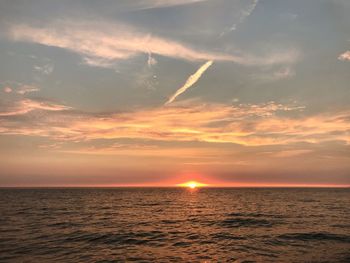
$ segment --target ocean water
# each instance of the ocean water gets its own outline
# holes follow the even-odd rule
[[[0,189],[0,262],[350,262],[350,189],[263,189],[205,188],[192,190],[175,188],[117,188],[113,189]]]

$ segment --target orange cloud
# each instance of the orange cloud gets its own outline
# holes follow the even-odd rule
[[[42,101],[37,101],[29,99],[24,99],[17,102],[12,106],[5,109],[4,111],[0,111],[0,116],[12,116],[25,114],[30,112],[34,110],[55,111],[59,111],[66,110],[70,109],[70,107],[53,103]]]
[[[63,110],[70,109],[66,106],[35,102],[27,100],[17,109],[1,115],[8,116],[27,113],[25,122],[9,118],[1,120],[1,133],[44,136],[59,140],[79,141],[99,139],[117,139],[121,138],[144,139],[167,141],[195,141],[219,143],[231,143],[250,146],[290,144],[301,142],[316,143],[330,141],[342,141],[350,144],[349,134],[350,126],[349,118],[350,112],[342,112],[295,118],[279,116],[279,112],[299,112],[301,107],[287,106],[271,102],[266,104],[248,105],[241,104],[234,106],[219,104],[207,104],[196,102],[175,103],[171,106],[113,114],[87,114]],[[34,109],[48,112],[38,119],[36,115],[29,114]]]
[[[128,144],[113,144],[110,146],[105,146],[101,147],[95,146],[83,147],[68,149],[60,149],[55,145],[47,147],[56,151],[67,153],[81,154],[96,155],[111,155],[132,156],[136,156],[161,157],[171,157],[173,160],[175,157],[180,158],[203,158],[205,159],[211,157],[213,153],[221,153],[224,151],[219,151],[215,149],[206,148],[186,147],[161,147],[154,145]]]

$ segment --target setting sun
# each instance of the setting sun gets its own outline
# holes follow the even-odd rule
[[[193,189],[200,187],[207,186],[207,184],[200,183],[195,181],[188,181],[190,182],[181,183],[183,184],[178,184],[178,186],[183,187],[187,187]]]
[[[0,0],[0,262],[130,262],[350,262],[350,73],[350,0],[132,0],[98,1]]]

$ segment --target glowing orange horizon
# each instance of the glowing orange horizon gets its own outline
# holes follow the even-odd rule
[[[195,181],[189,181],[184,183],[178,184],[175,186],[186,187],[193,189],[198,188],[196,187],[201,187],[210,186],[207,184],[202,183]]]
[[[42,188],[51,188],[49,187],[58,188],[62,187],[73,188],[79,187],[84,188],[105,188],[128,187],[187,187],[191,187],[186,184],[193,181],[191,181],[179,184],[155,184],[157,183],[149,184],[14,184],[4,185],[0,186],[0,188]],[[242,183],[223,183],[217,184],[213,183],[207,184],[195,182],[197,184],[196,187],[222,188],[280,188],[278,187],[285,188],[322,188],[350,188],[350,184],[272,184],[262,184],[254,183],[256,184]]]

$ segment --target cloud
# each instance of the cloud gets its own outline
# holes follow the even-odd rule
[[[152,55],[149,51],[148,56],[147,63],[148,67],[152,67],[152,66],[157,64],[157,60],[153,57],[152,56]]]
[[[27,93],[36,92],[40,90],[39,88],[34,86],[28,85],[22,85],[17,88],[16,93],[23,95]]]
[[[110,60],[127,59],[141,53],[149,54],[150,52],[159,55],[189,60],[203,60],[209,58],[220,60],[230,60],[235,59],[228,55],[197,51],[182,44],[174,41],[157,37],[150,34],[138,32],[133,28],[119,24],[114,25],[103,23],[75,22],[61,21],[55,23],[48,27],[33,27],[26,25],[21,25],[13,26],[11,30],[12,36],[17,40],[21,40],[68,49],[76,52],[88,57],[89,61],[96,58]]]
[[[103,58],[93,57],[84,57],[83,59],[84,63],[90,66],[96,67],[109,68],[113,67],[114,64],[112,60]]]
[[[7,86],[3,88],[3,91],[6,93],[11,93],[12,91],[13,90],[9,87]]]
[[[288,67],[282,67],[282,68],[275,70],[271,72],[259,73],[253,75],[253,78],[260,81],[265,82],[271,82],[280,80],[285,79],[291,78],[295,75],[295,71],[292,68]]]
[[[342,61],[350,61],[350,51],[347,51],[345,52],[340,55],[339,55],[338,59]]]
[[[70,107],[45,101],[38,101],[30,99],[24,99],[14,103],[14,104],[9,107],[6,107],[0,111],[0,116],[13,116],[26,114],[35,110],[52,111],[61,111],[71,109]]]
[[[174,158],[174,156],[181,156],[181,158],[205,157],[213,152],[213,150],[206,148],[186,147],[186,148],[177,146],[171,147],[162,147],[158,145],[148,145],[136,143],[130,144],[117,143],[113,143],[110,145],[105,145],[99,146],[93,145],[89,146],[81,145],[70,147],[64,147],[59,150],[60,152],[80,154],[105,155],[137,156],[158,157],[165,157],[165,156]],[[57,145],[49,146],[53,150],[57,149]]]
[[[166,105],[172,103],[176,98],[178,96],[183,93],[197,82],[205,71],[213,64],[213,61],[208,61],[200,67],[197,71],[188,78],[184,85],[175,92],[168,100],[165,104]]]
[[[160,0],[143,0],[139,1],[134,1],[134,8],[139,9],[147,9],[160,8],[176,6],[182,5],[186,5],[202,2],[208,1],[206,0],[166,0],[168,1]]]
[[[50,75],[53,71],[54,70],[54,66],[51,64],[48,64],[40,66],[38,65],[34,66],[34,70],[41,73],[45,75]]]
[[[232,31],[236,30],[238,25],[244,22],[247,17],[253,12],[255,8],[258,3],[258,0],[253,0],[252,3],[245,8],[241,10],[239,18],[237,23],[232,24],[228,29],[226,29],[222,32],[221,33],[219,37],[223,37],[226,34]]]
[[[24,95],[28,93],[35,92],[39,91],[41,89],[38,87],[33,85],[29,85],[14,81],[5,81],[3,84],[5,85],[3,89],[4,92],[7,93],[11,93],[13,92],[22,95]]]
[[[293,105],[284,105],[272,102],[264,104],[242,104],[230,106],[222,104],[208,104],[192,101],[187,101],[163,107],[139,110],[131,112],[102,114],[85,113],[74,111],[63,105],[41,103],[30,101],[20,103],[20,107],[11,111],[2,112],[0,120],[0,133],[48,137],[58,141],[86,141],[100,139],[136,139],[175,142],[187,142],[192,141],[212,143],[225,143],[249,146],[278,145],[287,145],[299,143],[306,143],[313,144],[331,141],[339,141],[350,145],[350,139],[348,133],[350,129],[350,112],[346,111],[331,113],[325,113],[307,117],[286,117],[291,114],[297,115],[304,108]],[[34,114],[34,109],[45,111],[46,114]],[[16,117],[20,114],[21,118]]]
[[[283,68],[274,72],[273,71],[272,77],[274,80],[285,79],[285,78],[289,78],[295,75],[295,73],[291,68],[285,67],[287,68]]]
[[[275,153],[272,153],[271,156],[279,158],[286,158],[295,157],[306,154],[314,152],[312,151],[314,150],[306,149],[296,149],[292,150],[285,150],[279,151]]]
[[[247,54],[241,54],[237,55],[218,53],[195,49],[187,45],[173,40],[160,37],[147,33],[141,32],[132,27],[118,23],[117,24],[102,22],[98,22],[59,20],[49,24],[38,27],[22,24],[12,25],[9,29],[9,35],[14,40],[31,42],[49,46],[57,47],[73,51],[82,55],[87,64],[97,66],[101,65],[105,66],[118,60],[123,60],[132,58],[140,54],[155,54],[163,56],[192,61],[214,60],[215,61],[228,61],[244,65],[263,65],[286,64],[295,63],[299,56],[297,50],[287,50],[282,52],[269,54],[260,57]]]

